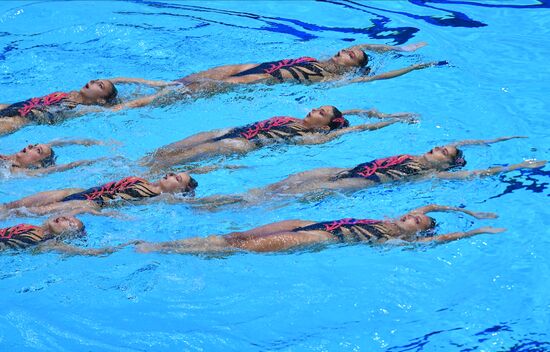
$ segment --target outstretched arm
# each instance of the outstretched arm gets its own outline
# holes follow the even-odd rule
[[[457,232],[435,236],[423,237],[415,239],[414,242],[428,242],[445,243],[449,242],[463,238],[471,237],[480,234],[494,234],[506,231],[506,228],[482,227],[477,229],[476,229],[465,232]]]
[[[458,147],[462,146],[471,145],[486,145],[508,140],[520,138],[529,138],[525,136],[509,136],[507,137],[502,137],[493,139],[483,140],[467,140],[455,142],[450,144],[452,146]]]
[[[413,122],[417,122],[417,118],[419,115],[415,113],[405,112],[392,113],[388,114],[380,112],[377,109],[374,108],[370,109],[354,109],[341,111],[343,115],[354,115],[371,117],[381,119],[392,118],[396,118],[406,120]]]
[[[116,246],[110,246],[101,248],[93,249],[82,248],[57,241],[48,241],[36,247],[35,251],[40,253],[47,252],[56,252],[61,254],[70,255],[100,256],[105,256],[113,253],[129,245],[133,244],[133,242],[123,244]]]
[[[92,139],[78,139],[76,140],[55,140],[48,143],[51,146],[56,147],[60,146],[77,145],[89,146],[96,145],[103,145],[107,144],[104,141]]]
[[[28,175],[33,176],[41,175],[64,171],[78,167],[86,165],[90,165],[97,162],[108,159],[104,157],[92,160],[85,160],[72,162],[67,164],[51,166],[46,168],[38,169],[25,170],[24,172]]]
[[[392,119],[385,121],[381,122],[372,124],[363,124],[350,127],[343,128],[336,130],[332,131],[327,134],[315,134],[310,136],[306,136],[301,138],[296,142],[299,144],[319,144],[328,142],[350,132],[356,132],[368,130],[371,131],[383,128],[395,123],[404,121],[400,119]]]
[[[382,80],[389,79],[401,76],[415,70],[423,69],[428,67],[437,66],[442,66],[448,63],[445,61],[441,61],[437,62],[433,62],[417,64],[406,67],[401,69],[395,70],[372,76],[364,76],[355,78],[348,81],[344,81],[338,85],[342,85],[360,82],[368,82],[378,80]]]
[[[108,79],[114,84],[141,84],[148,85],[152,87],[164,87],[176,85],[180,84],[180,83],[172,81],[152,80],[147,80],[140,78],[133,78],[119,77],[115,77],[117,78]]]
[[[434,175],[437,177],[444,179],[464,179],[476,177],[485,177],[501,173],[506,173],[514,170],[521,169],[530,169],[541,168],[546,164],[546,160],[540,161],[528,161],[524,161],[524,162],[507,166],[498,166],[485,169],[470,171],[444,172],[440,172]]]
[[[361,44],[350,47],[349,49],[356,49],[367,50],[377,52],[399,51],[400,52],[412,52],[429,44],[426,42],[418,42],[420,43],[415,43],[407,45],[399,46],[395,46],[376,44]]]
[[[162,90],[154,94],[150,95],[137,99],[120,104],[115,105],[109,108],[110,110],[115,111],[119,111],[124,109],[141,107],[149,105],[161,97],[170,93],[166,90]]]
[[[488,212],[475,212],[465,209],[452,206],[446,206],[434,204],[429,205],[425,206],[412,210],[411,213],[418,213],[425,214],[431,212],[460,212],[474,217],[478,219],[482,219],[497,218],[498,216],[497,214]]]

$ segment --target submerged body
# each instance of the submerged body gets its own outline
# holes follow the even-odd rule
[[[228,155],[239,153],[243,154],[271,144],[319,144],[327,142],[347,133],[368,130],[376,130],[390,125],[397,122],[416,122],[410,119],[415,115],[409,113],[387,114],[380,113],[375,110],[351,110],[342,112],[333,106],[321,106],[320,108],[314,109],[303,119],[286,116],[274,117],[245,126],[200,133],[163,147],[157,150],[153,155],[142,160],[142,164],[156,169],[182,163],[196,161],[212,157]],[[366,115],[387,120],[382,122],[370,124],[362,124],[350,127],[348,122],[343,116],[344,114],[366,114]]]
[[[480,219],[495,218],[497,214],[489,213],[479,213],[460,208],[436,205],[429,205],[414,210],[396,219],[385,220],[365,219],[345,219],[323,222],[318,222],[303,220],[295,220],[283,221],[262,226],[248,231],[231,233],[224,235],[214,235],[203,238],[193,238],[157,243],[144,242],[137,245],[137,250],[141,252],[184,253],[194,254],[227,253],[238,251],[265,252],[274,252],[285,251],[317,245],[325,245],[333,243],[355,243],[378,244],[388,243],[392,241],[399,241],[407,243],[422,242],[447,242],[483,233],[497,233],[505,230],[488,227],[481,228],[465,232],[458,232],[440,235],[435,235],[435,220],[425,215],[429,212],[462,212]]]

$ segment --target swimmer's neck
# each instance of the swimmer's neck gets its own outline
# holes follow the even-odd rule
[[[68,100],[77,104],[86,105],[98,105],[97,101],[94,101],[90,99],[83,96],[81,92],[77,91],[70,91],[68,94],[67,98]]]
[[[319,61],[319,65],[326,71],[332,74],[337,75],[342,75],[352,70],[355,67],[346,67],[338,64],[334,62],[335,61],[331,58],[323,61]]]

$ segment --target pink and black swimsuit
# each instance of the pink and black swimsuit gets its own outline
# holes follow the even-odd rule
[[[280,116],[278,117],[273,117],[269,119],[241,127],[234,128],[224,135],[212,139],[212,141],[218,141],[226,139],[243,138],[250,141],[257,140],[261,137],[268,138],[273,138],[277,137],[287,139],[297,136],[297,129],[295,128],[295,123],[302,120],[291,117]]]
[[[423,170],[416,161],[416,158],[410,155],[398,155],[385,158],[377,159],[364,163],[358,165],[352,169],[340,173],[334,177],[334,179],[351,178],[364,178],[378,183],[381,182],[380,176],[377,174],[382,174],[394,180],[402,179],[404,177],[420,174]]]
[[[288,71],[297,81],[301,82],[302,80],[299,74],[307,81],[310,81],[309,77],[314,76],[323,77],[323,71],[317,64],[319,60],[309,57],[302,57],[295,59],[287,59],[276,61],[262,63],[252,68],[233,75],[233,77],[237,77],[255,74],[269,74],[280,82],[284,81],[281,71],[284,70]]]
[[[56,92],[42,97],[32,98],[25,101],[12,104],[5,108],[0,110],[0,118],[5,117],[25,117],[34,122],[39,123],[51,123],[55,122],[55,114],[50,111],[52,107],[61,105],[67,98],[69,94],[62,92]],[[40,111],[40,114],[35,113]]]
[[[380,225],[384,225],[384,221],[368,219],[359,219],[348,218],[334,221],[321,222],[293,229],[292,232],[307,231],[323,231],[331,233],[335,238],[342,242],[355,241],[375,241],[387,237]]]
[[[24,248],[42,242],[51,238],[51,236],[44,237],[44,233],[41,228],[33,225],[21,224],[11,227],[0,229],[0,250]]]

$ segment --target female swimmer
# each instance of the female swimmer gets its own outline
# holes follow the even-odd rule
[[[318,245],[326,245],[334,243],[355,243],[380,244],[396,242],[400,244],[406,243],[427,242],[442,243],[485,233],[497,233],[506,230],[501,228],[483,227],[465,232],[457,232],[439,235],[435,233],[436,221],[424,214],[431,212],[461,212],[479,219],[496,218],[496,214],[474,212],[456,207],[436,205],[429,205],[415,209],[404,215],[394,219],[384,220],[362,219],[344,219],[332,221],[320,222],[304,220],[292,220],[278,222],[266,225],[245,232],[235,232],[221,236],[214,235],[203,238],[199,237],[156,243],[144,242],[137,244],[137,251],[145,252],[204,254],[213,253],[229,253],[239,251],[262,252],[278,252]]]
[[[275,117],[244,126],[200,133],[163,147],[154,152],[151,156],[142,159],[141,163],[154,169],[158,169],[177,164],[196,161],[207,158],[238,153],[247,153],[273,143],[314,144],[325,143],[347,133],[368,130],[376,130],[398,122],[415,122],[414,115],[409,113],[383,114],[373,109],[369,110],[350,110],[342,112],[333,106],[321,106],[320,108],[314,109],[303,119],[285,116]],[[369,116],[389,120],[372,124],[363,124],[350,127],[349,121],[342,116],[352,114],[359,115],[363,114]]]

